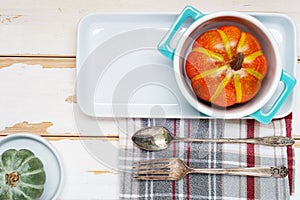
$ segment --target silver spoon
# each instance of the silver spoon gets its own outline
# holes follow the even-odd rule
[[[177,142],[206,142],[229,143],[240,143],[257,144],[271,146],[278,146],[282,147],[284,146],[293,145],[295,141],[291,138],[280,136],[275,136],[255,138],[197,138],[185,138],[177,137],[173,136],[171,132],[167,129],[163,127],[154,126],[150,127],[143,128],[134,133],[132,137],[132,141],[141,149],[151,151],[157,151],[165,149],[169,146],[172,141]]]

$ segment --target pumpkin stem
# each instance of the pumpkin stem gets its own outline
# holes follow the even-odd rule
[[[11,187],[16,187],[18,183],[19,179],[19,173],[17,172],[12,172],[8,174],[6,174],[5,178],[6,176],[6,184],[10,186]]]
[[[244,54],[242,53],[238,53],[235,59],[230,62],[230,65],[232,69],[236,71],[241,69],[242,68],[242,64],[244,60]]]

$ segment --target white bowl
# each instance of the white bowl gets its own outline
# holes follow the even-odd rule
[[[176,80],[179,88],[189,103],[196,109],[204,114],[218,118],[239,118],[247,116],[255,112],[265,105],[272,97],[279,84],[282,70],[278,47],[273,37],[264,25],[257,19],[249,15],[231,11],[224,11],[222,12],[218,12],[206,15],[195,21],[184,33],[178,43],[175,51],[173,63]],[[190,53],[192,44],[198,36],[205,32],[225,25],[232,25],[238,27],[244,32],[248,32],[255,36],[259,41],[263,49],[264,54],[268,61],[268,72],[257,95],[249,101],[244,103],[238,104],[225,108],[223,108],[209,104],[199,100],[191,87],[190,81],[185,72],[185,64],[187,55]]]

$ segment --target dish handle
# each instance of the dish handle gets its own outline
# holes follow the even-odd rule
[[[258,121],[264,124],[266,124],[270,123],[273,118],[281,106],[288,96],[292,91],[296,83],[296,79],[285,71],[282,71],[281,77],[280,80],[284,84],[284,88],[283,90],[275,102],[269,110],[265,113],[263,113],[261,109],[250,115],[252,117]]]
[[[164,36],[160,42],[158,46],[158,50],[165,56],[170,59],[173,60],[175,49],[176,48],[172,48],[170,44],[172,39],[181,26],[188,18],[192,18],[195,21],[205,15],[193,7],[191,6],[186,6],[182,11],[173,24],[168,32]]]

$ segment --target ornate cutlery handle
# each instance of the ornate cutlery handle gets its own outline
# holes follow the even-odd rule
[[[173,140],[177,141],[194,142],[208,142],[227,143],[240,143],[257,144],[271,146],[282,146],[280,147],[292,145],[296,142],[295,141],[293,138],[290,138],[282,136],[269,136],[271,137],[267,137],[247,138],[179,138],[177,137]]]
[[[252,139],[254,144],[259,144],[271,146],[286,146],[293,145],[295,142],[296,141],[292,138],[290,138],[282,136],[270,136],[272,137],[268,137],[256,138]],[[250,138],[249,140],[251,140]]]
[[[242,168],[222,169],[199,169],[189,168],[189,169],[188,173],[192,173],[219,174],[235,175],[248,176],[267,177],[283,178],[287,176],[288,175],[288,171],[286,167],[282,166],[283,167],[258,167]]]

